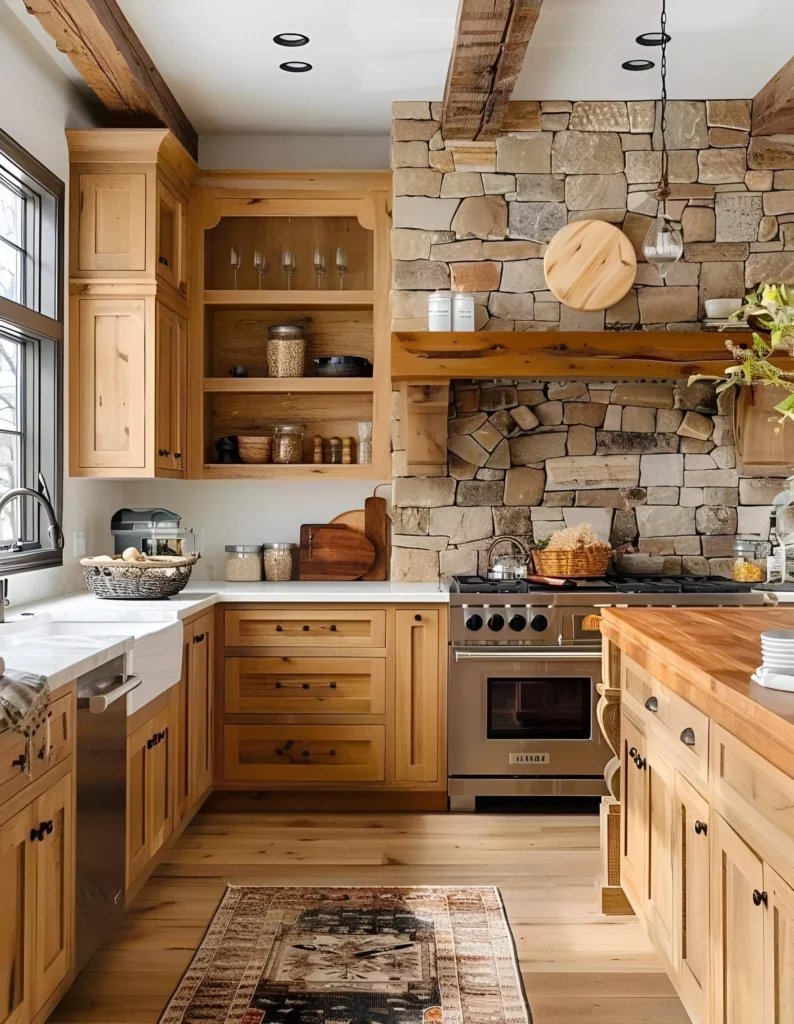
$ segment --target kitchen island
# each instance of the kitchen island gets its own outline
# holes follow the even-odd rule
[[[794,628],[794,608],[666,609],[605,609],[603,615],[605,695],[620,702],[619,728],[613,727],[611,737],[620,758],[620,886],[657,948],[691,1018],[698,1024],[739,1024],[750,1020],[783,1021],[794,992],[790,966],[794,945],[794,694],[765,689],[749,678],[761,663],[760,635],[765,629]]]

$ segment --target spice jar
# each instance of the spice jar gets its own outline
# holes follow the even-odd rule
[[[737,537],[734,543],[734,550],[735,556],[731,575],[736,582],[764,582],[767,577],[766,559],[770,552],[770,546],[768,542],[758,537]]]
[[[330,437],[327,442],[328,454],[327,462],[331,464],[342,464],[342,451],[343,447],[341,438],[337,437]]]
[[[292,579],[293,565],[292,545],[288,543],[265,543],[264,548],[264,555],[265,577],[268,581],[287,581]]]
[[[262,555],[263,549],[261,545],[231,545],[225,547],[226,556],[225,571],[225,580],[231,582],[253,582],[262,580]]]
[[[269,376],[277,378],[292,377],[300,377],[304,375],[306,345],[303,327],[299,324],[282,324],[268,326],[267,358]]]
[[[272,455],[272,462],[276,464],[295,464],[303,462],[303,450],[305,426],[301,424],[283,424],[275,427],[274,433]]]

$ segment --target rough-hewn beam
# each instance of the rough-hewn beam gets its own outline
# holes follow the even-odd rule
[[[783,67],[761,90],[755,97],[753,102],[752,135],[794,134],[794,58],[791,58]]]
[[[446,83],[443,118],[443,136],[448,139],[471,140],[493,138],[498,132],[518,75],[541,8],[542,0],[460,0],[454,47]]]
[[[25,0],[28,12],[37,18],[61,51],[65,53],[86,83],[108,109],[123,116],[124,123],[145,126],[161,125],[171,130],[195,160],[197,153],[197,134],[115,0]]]

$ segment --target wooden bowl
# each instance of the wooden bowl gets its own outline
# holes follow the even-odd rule
[[[242,462],[248,464],[262,464],[271,462],[273,438],[269,436],[238,436],[238,449]]]

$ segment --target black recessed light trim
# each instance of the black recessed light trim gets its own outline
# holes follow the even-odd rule
[[[279,33],[273,37],[273,41],[278,45],[288,47],[298,47],[303,46],[309,43],[309,37],[300,33],[285,32]]]
[[[624,70],[631,71],[646,71],[655,67],[655,63],[653,61],[645,59],[633,59],[623,62],[621,66]]]
[[[654,32],[647,32],[636,37],[636,41],[639,45],[646,46],[660,46],[664,43],[670,43],[671,37],[668,33]]]
[[[312,70],[313,66],[309,63],[301,61],[287,61],[279,65],[281,70],[292,73],[304,73]]]

